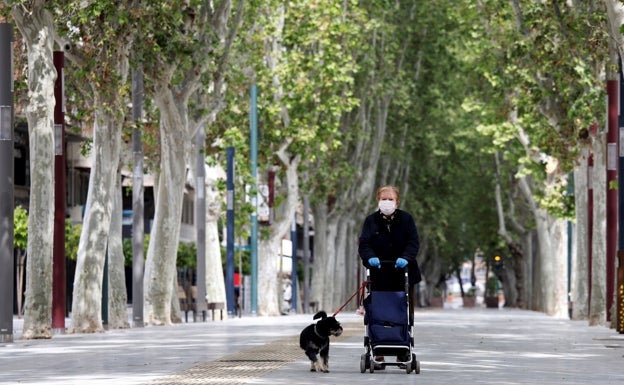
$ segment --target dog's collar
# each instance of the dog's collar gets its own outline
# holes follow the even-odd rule
[[[315,333],[318,337],[323,339],[327,337],[321,335],[321,334],[318,333],[317,328],[317,324],[315,324],[314,327],[314,331]]]

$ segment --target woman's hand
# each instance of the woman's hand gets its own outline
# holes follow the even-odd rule
[[[368,263],[370,267],[375,267],[380,268],[381,264],[379,258],[375,257],[372,257],[368,259]]]
[[[408,262],[406,259],[400,257],[396,260],[395,264],[395,268],[403,268],[407,266]]]

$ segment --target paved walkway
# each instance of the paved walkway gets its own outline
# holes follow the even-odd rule
[[[303,327],[312,322],[312,315],[308,314],[277,317],[248,317],[176,325],[168,327],[150,327],[108,331],[104,333],[85,335],[57,335],[51,340],[23,340],[16,338],[13,344],[0,346],[0,384],[44,384],[49,385],[92,384],[141,384],[152,385],[175,384],[417,384],[429,385],[468,384],[624,384],[624,336],[608,328],[587,326],[587,322],[555,319],[540,313],[510,309],[488,309],[478,307],[473,309],[452,308],[440,309],[418,309],[415,318],[415,352],[422,368],[420,374],[409,374],[395,366],[369,373],[360,373],[360,357],[364,350],[363,343],[364,329],[361,316],[351,312],[342,311],[337,317],[345,327],[344,335],[333,339],[330,352],[330,373],[314,373],[309,371],[309,364],[298,344],[298,334]]]

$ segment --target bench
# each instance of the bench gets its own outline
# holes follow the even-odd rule
[[[197,286],[190,286],[188,293],[184,292],[183,288],[180,285],[178,288],[178,296],[180,303],[180,310],[184,312],[185,316],[185,322],[189,323],[188,322],[188,313],[191,312],[193,313],[193,320],[197,322],[197,313],[201,311],[203,316],[203,321],[206,321],[206,302],[197,302]]]
[[[220,319],[223,320],[223,311],[226,305],[222,302],[212,302],[208,303],[204,302],[197,302],[197,286],[191,286],[188,293],[186,293],[180,284],[178,287],[178,297],[180,305],[180,310],[184,312],[185,316],[185,320],[188,324],[188,313],[193,311],[193,320],[197,321],[197,313],[201,310],[203,317],[203,321],[206,321],[206,311],[209,310],[212,312],[212,320],[215,321],[215,310],[220,310]]]
[[[224,303],[222,302],[209,302],[207,305],[208,310],[211,310],[212,314],[212,319],[214,322],[215,318],[215,310],[219,310],[220,312],[220,319],[223,320],[223,315]]]

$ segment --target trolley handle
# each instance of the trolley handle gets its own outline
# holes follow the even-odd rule
[[[393,268],[394,268],[396,262],[396,258],[395,260],[381,260],[380,258],[380,263],[382,267],[385,265],[389,266]],[[400,269],[407,271],[407,269],[409,265],[409,264],[404,267]]]
[[[386,269],[390,268],[395,269],[394,264],[395,266],[396,260],[382,260],[380,257],[380,268]],[[405,274],[406,280],[409,272],[408,270],[409,264],[404,267],[399,269]],[[366,270],[366,274],[367,280],[370,280],[370,274],[371,270],[375,269],[379,269],[377,268],[367,268]]]
[[[381,260],[380,258],[380,268],[386,269],[390,268],[395,269],[394,264],[395,266],[396,260]],[[366,274],[367,280],[370,280],[370,274],[371,270],[375,269],[379,269],[375,267],[371,269],[370,267],[366,269]],[[408,265],[402,268],[399,269],[404,272],[407,277],[408,273],[408,269],[409,263]]]

